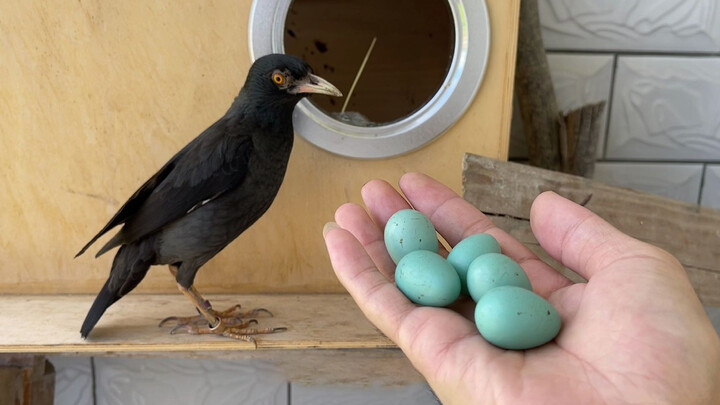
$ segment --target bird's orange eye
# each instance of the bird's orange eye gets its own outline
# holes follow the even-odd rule
[[[285,83],[285,76],[280,73],[274,73],[272,77],[273,82],[278,85],[281,85]]]

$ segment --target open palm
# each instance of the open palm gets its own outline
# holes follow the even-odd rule
[[[445,186],[422,174],[411,173],[402,177],[399,185],[407,201],[393,187],[381,180],[371,181],[363,187],[362,196],[370,215],[357,204],[346,204],[337,209],[335,219],[339,227],[326,227],[325,238],[331,261],[337,275],[369,320],[399,346],[445,404],[531,403],[535,404],[652,403],[705,404],[720,400],[720,342],[691,286],[681,265],[667,252],[623,234],[588,210],[553,193],[544,193],[535,200],[531,212],[531,226],[538,241],[551,256],[587,279],[588,283],[574,284],[539,259],[519,242],[493,224],[488,218]],[[492,346],[480,336],[471,317],[471,302],[459,303],[451,309],[414,306],[393,284],[395,266],[384,247],[382,229],[393,212],[410,207],[407,202],[430,218],[442,237],[452,246],[469,235],[484,232],[496,237],[505,254],[517,261],[526,271],[535,291],[549,300],[561,315],[563,327],[555,341],[536,349],[525,351],[508,351]]]

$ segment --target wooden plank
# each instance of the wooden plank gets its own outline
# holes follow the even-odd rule
[[[536,196],[545,191],[551,190],[590,209],[627,234],[660,247],[675,255],[684,266],[702,302],[709,306],[720,306],[720,211],[714,210],[628,189],[618,188],[583,178],[514,163],[503,162],[474,155],[466,155],[463,172],[464,198],[492,217],[500,227],[507,230],[519,240],[536,251],[542,250],[529,227],[529,215],[532,202]]]
[[[44,356],[28,355],[6,354],[0,356],[0,405],[53,405],[55,378],[55,370],[53,366]]]
[[[169,315],[193,315],[195,311],[187,300],[179,294],[167,295],[130,294],[109,309],[87,341],[79,337],[79,327],[94,297],[89,295],[0,295],[0,331],[0,354],[16,354],[20,353],[107,356],[204,358],[244,360],[248,359],[269,362],[290,381],[311,384],[390,385],[405,385],[423,381],[402,352],[367,320],[347,294],[267,295],[208,295],[214,306],[220,309],[240,302],[245,308],[264,307],[274,312],[274,318],[259,318],[260,326],[286,326],[289,331],[257,337],[257,349],[251,344],[217,336],[169,335],[170,328],[157,328],[158,321]]]
[[[250,63],[247,36],[251,1],[121,1],[46,2],[42,0],[0,1],[0,78],[0,148],[3,152],[0,176],[4,188],[0,201],[5,215],[0,222],[0,293],[50,294],[57,293],[97,293],[111,268],[112,253],[94,260],[95,247],[76,261],[72,256],[100,228],[145,179],[154,173],[164,162],[226,110],[242,84]],[[491,29],[489,61],[482,86],[466,114],[446,133],[419,151],[391,159],[363,161],[331,155],[297,137],[285,183],[268,214],[199,272],[196,285],[203,291],[232,293],[283,292],[343,292],[329,266],[321,234],[322,224],[332,219],[335,208],[346,201],[361,201],[359,190],[369,178],[380,177],[393,181],[409,170],[425,171],[460,192],[461,184],[458,174],[464,151],[502,158],[507,156],[517,33],[519,0],[487,0]],[[165,271],[151,271],[138,289],[142,292],[176,293],[176,287]]]
[[[187,299],[178,293],[170,295],[132,294],[110,307],[87,340],[80,339],[79,328],[94,297],[87,295],[52,295],[40,296],[10,295],[0,296],[0,331],[0,353],[57,353],[188,352],[235,350],[255,350],[253,344],[212,335],[195,336],[184,334],[169,335],[170,327],[158,328],[158,321],[170,315],[194,315],[195,311]],[[257,337],[257,350],[276,349],[290,350],[301,349],[339,349],[394,348],[394,344],[367,321],[348,294],[278,295],[211,295],[207,297],[219,310],[240,303],[246,308],[265,308],[275,313],[273,318],[258,317],[261,326],[287,326],[289,331]]]

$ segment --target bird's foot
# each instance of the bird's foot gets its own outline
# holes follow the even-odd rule
[[[222,320],[227,327],[244,327],[253,322],[258,323],[254,318],[262,315],[273,316],[271,312],[263,308],[259,308],[248,311],[241,311],[241,305],[237,304],[223,311],[216,311],[209,306],[209,302],[206,301],[206,306],[209,312],[218,319]],[[200,326],[209,322],[201,315],[183,317],[171,316],[166,318],[161,321],[158,326],[161,327],[173,322],[178,326],[184,326],[189,325]]]
[[[253,335],[263,334],[267,334],[285,331],[288,329],[284,327],[260,328],[248,328],[252,324],[257,324],[257,321],[253,319],[249,321],[236,325],[228,326],[222,319],[218,319],[217,325],[209,327],[203,327],[196,325],[188,324],[175,326],[169,333],[173,334],[183,331],[189,334],[197,335],[208,334],[213,334],[220,335],[252,343],[257,346]]]

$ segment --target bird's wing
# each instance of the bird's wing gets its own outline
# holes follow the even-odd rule
[[[224,192],[237,186],[244,180],[252,148],[251,137],[236,133],[229,134],[231,130],[226,120],[221,119],[206,130],[173,157],[154,175],[140,187],[100,231],[76,256],[80,255],[102,235],[119,224],[125,224],[121,231],[97,254],[99,255],[120,244],[132,242],[157,230]]]

